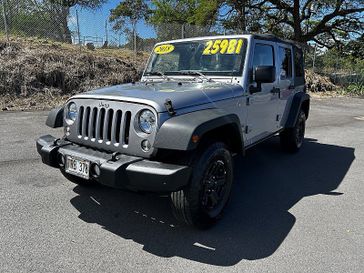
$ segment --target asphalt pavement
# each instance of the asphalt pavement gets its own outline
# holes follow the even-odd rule
[[[332,98],[328,99],[314,99],[307,126],[306,141],[300,153],[293,155],[282,153],[277,137],[249,150],[245,158],[237,157],[235,161],[235,182],[233,196],[223,220],[210,230],[201,231],[178,224],[172,217],[167,198],[146,194],[138,194],[99,186],[86,188],[74,185],[66,180],[59,171],[42,164],[35,148],[35,141],[38,136],[46,134],[62,136],[62,130],[52,130],[45,126],[46,112],[0,112],[0,272],[267,272],[364,272],[364,100],[348,98]]]

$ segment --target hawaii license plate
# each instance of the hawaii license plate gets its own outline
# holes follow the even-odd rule
[[[66,159],[66,172],[77,176],[85,179],[89,179],[90,162],[86,160],[75,157],[69,156],[67,156]]]

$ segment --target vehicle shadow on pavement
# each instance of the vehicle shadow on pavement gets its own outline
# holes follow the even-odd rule
[[[319,194],[328,194],[335,198],[339,198],[340,193],[332,192],[339,186],[355,158],[353,148],[318,143],[315,139],[307,139],[303,148],[299,153],[292,155],[286,154],[280,150],[278,139],[275,138],[248,151],[247,156],[236,158],[235,163],[235,184],[231,202],[226,210],[224,218],[214,227],[206,231],[201,231],[178,224],[171,214],[168,198],[121,191],[99,186],[88,188],[77,186],[73,189],[78,195],[71,200],[72,205],[80,212],[79,218],[90,223],[97,223],[107,230],[125,239],[129,239],[143,245],[143,250],[161,257],[171,257],[176,256],[207,264],[223,266],[231,266],[245,259],[251,260],[260,259],[270,256],[277,250],[291,230],[297,218],[288,211],[304,197]]]

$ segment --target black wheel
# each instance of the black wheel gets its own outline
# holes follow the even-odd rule
[[[282,132],[280,134],[280,141],[283,148],[285,150],[292,153],[299,151],[299,150],[303,144],[304,140],[305,130],[306,116],[304,112],[300,111],[299,115],[296,122],[295,127],[286,129]]]
[[[83,179],[79,177],[72,175],[68,173],[63,169],[61,167],[61,172],[64,177],[73,183],[82,186],[91,186],[96,184],[96,182],[92,180],[89,180]]]
[[[208,146],[201,150],[192,162],[193,172],[188,186],[180,191],[171,193],[172,208],[174,214],[177,219],[189,225],[193,225],[199,228],[205,229],[213,225],[217,220],[221,218],[224,209],[229,199],[233,181],[233,167],[231,154],[224,143],[217,142]]]

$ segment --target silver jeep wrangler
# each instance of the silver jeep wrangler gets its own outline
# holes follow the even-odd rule
[[[306,120],[308,116],[310,100],[305,88],[303,57],[302,50],[291,42],[282,40],[270,35],[234,35],[196,38],[163,42],[155,46],[140,82],[109,87],[80,94],[70,98],[64,107],[52,110],[49,115],[46,124],[53,128],[64,127],[64,137],[58,138],[47,135],[37,139],[37,149],[45,164],[60,169],[63,175],[72,182],[85,186],[96,183],[116,188],[169,194],[175,216],[184,222],[202,228],[209,227],[219,219],[229,199],[233,183],[233,154],[241,154],[258,143],[279,133],[282,146],[286,151],[297,152],[303,144]]]

